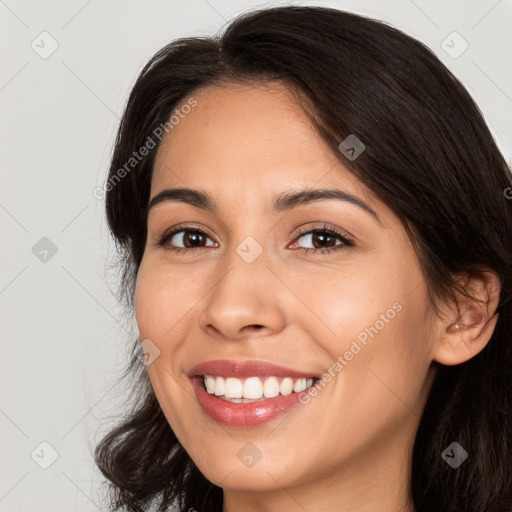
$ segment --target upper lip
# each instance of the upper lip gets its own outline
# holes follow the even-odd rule
[[[268,376],[299,378],[318,378],[313,373],[305,371],[299,371],[269,362],[260,360],[214,360],[201,363],[192,368],[189,374],[190,377],[195,377],[209,375],[213,376],[228,377],[247,378],[256,376],[261,377],[270,377]]]

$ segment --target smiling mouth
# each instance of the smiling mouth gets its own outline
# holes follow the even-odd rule
[[[205,391],[219,399],[232,403],[244,403],[259,402],[282,396],[286,396],[304,391],[313,386],[319,379],[315,377],[293,379],[289,377],[275,377],[277,376],[259,377],[255,376],[242,379],[231,377],[224,378],[219,376],[207,375],[197,377],[200,385]]]

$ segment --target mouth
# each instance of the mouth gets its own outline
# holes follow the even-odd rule
[[[205,375],[196,377],[203,390],[221,400],[235,404],[261,402],[269,400],[280,396],[283,397],[302,392],[313,386],[319,379],[316,377],[304,377],[298,378],[271,376],[263,377],[253,376],[243,379],[235,377],[229,377],[225,378],[221,376]]]
[[[259,360],[236,361],[230,360],[217,360],[202,363],[194,367],[188,374],[197,400],[206,416],[218,423],[232,427],[253,427],[261,425],[289,412],[303,402],[301,398],[320,378],[316,375]]]

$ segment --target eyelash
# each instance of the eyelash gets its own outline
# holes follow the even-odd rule
[[[294,240],[294,241],[300,239],[303,235],[318,233],[327,233],[340,239],[342,243],[328,248],[306,248],[300,247],[294,250],[299,250],[306,254],[311,251],[316,252],[321,252],[322,254],[329,253],[352,247],[355,245],[352,239],[345,234],[340,233],[339,231],[324,224],[324,226],[320,228],[305,228],[301,229]],[[156,244],[158,247],[162,247],[176,234],[182,232],[192,232],[204,235],[210,238],[206,232],[193,226],[185,225],[178,225],[170,231],[163,234]],[[168,248],[177,254],[183,251],[187,252],[205,248],[203,247],[193,247],[189,248],[173,247]]]

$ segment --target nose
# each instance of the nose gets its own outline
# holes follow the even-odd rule
[[[222,269],[216,268],[212,270],[213,282],[207,286],[212,287],[210,292],[201,303],[203,307],[199,315],[200,327],[210,335],[227,340],[240,340],[246,338],[262,337],[279,332],[285,327],[285,317],[281,301],[275,291],[280,284],[274,275],[266,266],[266,259],[262,256],[252,263],[247,263],[234,250],[228,261],[223,262]]]

